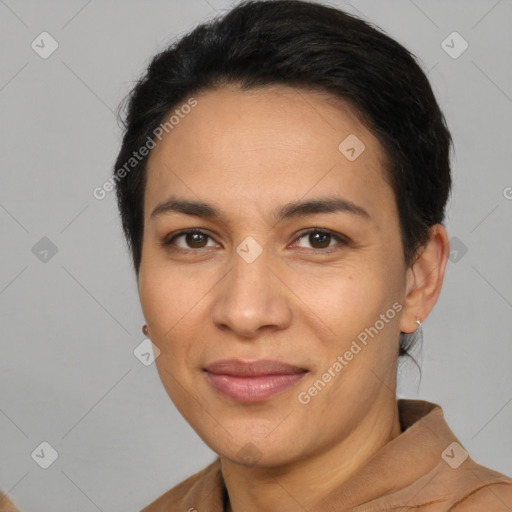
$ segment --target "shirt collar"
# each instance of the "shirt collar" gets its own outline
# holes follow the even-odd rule
[[[399,502],[403,504],[406,497],[409,505],[414,506],[414,502],[425,501],[425,490],[428,486],[429,475],[435,476],[436,468],[443,464],[449,467],[442,457],[443,452],[457,439],[446,423],[441,407],[436,404],[421,400],[398,399],[398,408],[402,433],[382,447],[344,483],[314,507],[310,512],[332,512],[349,509],[374,501]],[[182,504],[183,510],[195,509],[213,512],[225,512],[227,504],[228,494],[222,477],[220,457],[217,457],[214,462],[202,471],[202,477],[197,479],[184,497]]]

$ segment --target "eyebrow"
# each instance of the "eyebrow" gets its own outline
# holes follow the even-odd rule
[[[359,216],[367,220],[371,220],[370,214],[362,207],[346,199],[339,197],[327,197],[289,203],[271,212],[271,215],[276,222],[280,222],[286,219],[322,213],[338,213],[336,212],[348,213]],[[150,218],[173,212],[215,219],[222,219],[222,213],[215,207],[207,203],[199,201],[181,200],[172,196],[164,202],[158,205],[151,213]]]

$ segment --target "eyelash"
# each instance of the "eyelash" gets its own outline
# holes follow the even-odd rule
[[[163,248],[175,252],[184,253],[197,252],[203,249],[207,249],[207,247],[195,249],[184,249],[173,245],[173,243],[178,237],[189,234],[201,234],[211,239],[214,238],[202,230],[195,228],[184,230],[164,239],[160,244]],[[318,228],[311,228],[300,233],[296,240],[299,240],[304,237],[311,234],[320,234],[330,236],[338,241],[342,247],[350,244],[350,238],[330,230]],[[332,246],[322,249],[309,249],[316,253],[329,253],[340,248],[341,247]]]

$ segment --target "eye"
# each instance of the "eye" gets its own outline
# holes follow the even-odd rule
[[[325,250],[336,246],[331,242],[336,241],[342,246],[347,245],[351,242],[347,237],[329,230],[315,228],[311,228],[301,233],[292,246],[298,245],[303,248],[312,249],[316,252],[332,252]],[[202,230],[196,229],[187,229],[163,240],[160,245],[165,248],[180,252],[188,252],[201,249],[205,249],[208,247],[216,247],[215,243],[208,245],[210,239],[213,243],[213,238]],[[304,239],[310,244],[310,247],[301,246],[299,242]]]
[[[321,251],[335,246],[330,243],[337,240],[340,245],[348,245],[349,241],[348,238],[328,230],[313,228],[315,229],[310,229],[304,232],[299,236],[298,241],[306,238],[306,243],[310,243],[310,247],[304,247],[308,249],[311,248],[318,250],[315,252],[323,252]],[[324,252],[330,252],[329,250]]]
[[[209,235],[202,231],[197,229],[191,229],[180,232],[171,237],[164,240],[161,244],[164,247],[169,247],[173,249],[187,251],[197,249],[202,249],[208,247],[205,243],[208,239],[212,239]],[[181,239],[181,246],[177,241]]]

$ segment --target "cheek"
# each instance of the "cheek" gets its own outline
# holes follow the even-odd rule
[[[168,351],[159,355],[155,362],[158,373],[164,389],[171,401],[180,413],[189,424],[194,425],[200,420],[201,414],[208,406],[204,404],[201,396],[196,390],[194,386],[194,382],[189,381],[189,376],[187,372],[183,370],[183,363],[179,355]]]
[[[194,292],[186,292],[195,288],[187,286],[186,282],[174,273],[155,271],[145,273],[140,277],[139,296],[144,316],[150,328],[151,341],[160,351],[155,363],[164,387],[172,401],[179,407],[181,384],[188,388],[186,369],[192,347],[191,339],[198,339],[190,331],[193,327],[190,320],[193,316],[194,306],[200,300],[194,296]]]
[[[400,297],[393,282],[393,274],[377,271],[378,265],[372,265],[373,271],[368,267],[359,271],[355,269],[345,275],[340,272],[336,278],[321,280],[323,294],[316,292],[314,310],[316,314],[310,327],[317,338],[316,358],[319,363],[317,369],[322,373],[333,366],[339,356],[343,357],[341,374],[334,372],[342,378],[335,378],[324,398],[318,401],[319,407],[339,399],[340,393],[347,398],[360,394],[376,392],[380,382],[375,373],[385,380],[387,372],[394,368],[399,339]],[[322,329],[325,324],[329,329]]]
[[[345,261],[342,267],[324,267],[321,272],[311,273],[301,272],[302,278],[295,280],[292,286],[305,313],[310,310],[317,323],[323,324],[340,339],[346,339],[357,334],[358,329],[364,328],[369,322],[373,323],[378,316],[391,306],[395,294],[390,288],[390,278],[388,273],[381,271],[378,264],[367,264]]]
[[[215,282],[211,272],[199,272],[196,266],[173,266],[169,265],[160,268],[155,265],[148,269],[141,270],[139,281],[139,296],[145,319],[151,326],[151,332],[154,337],[163,341],[175,337],[176,332],[190,327],[190,321],[201,307],[201,301],[208,294]]]

